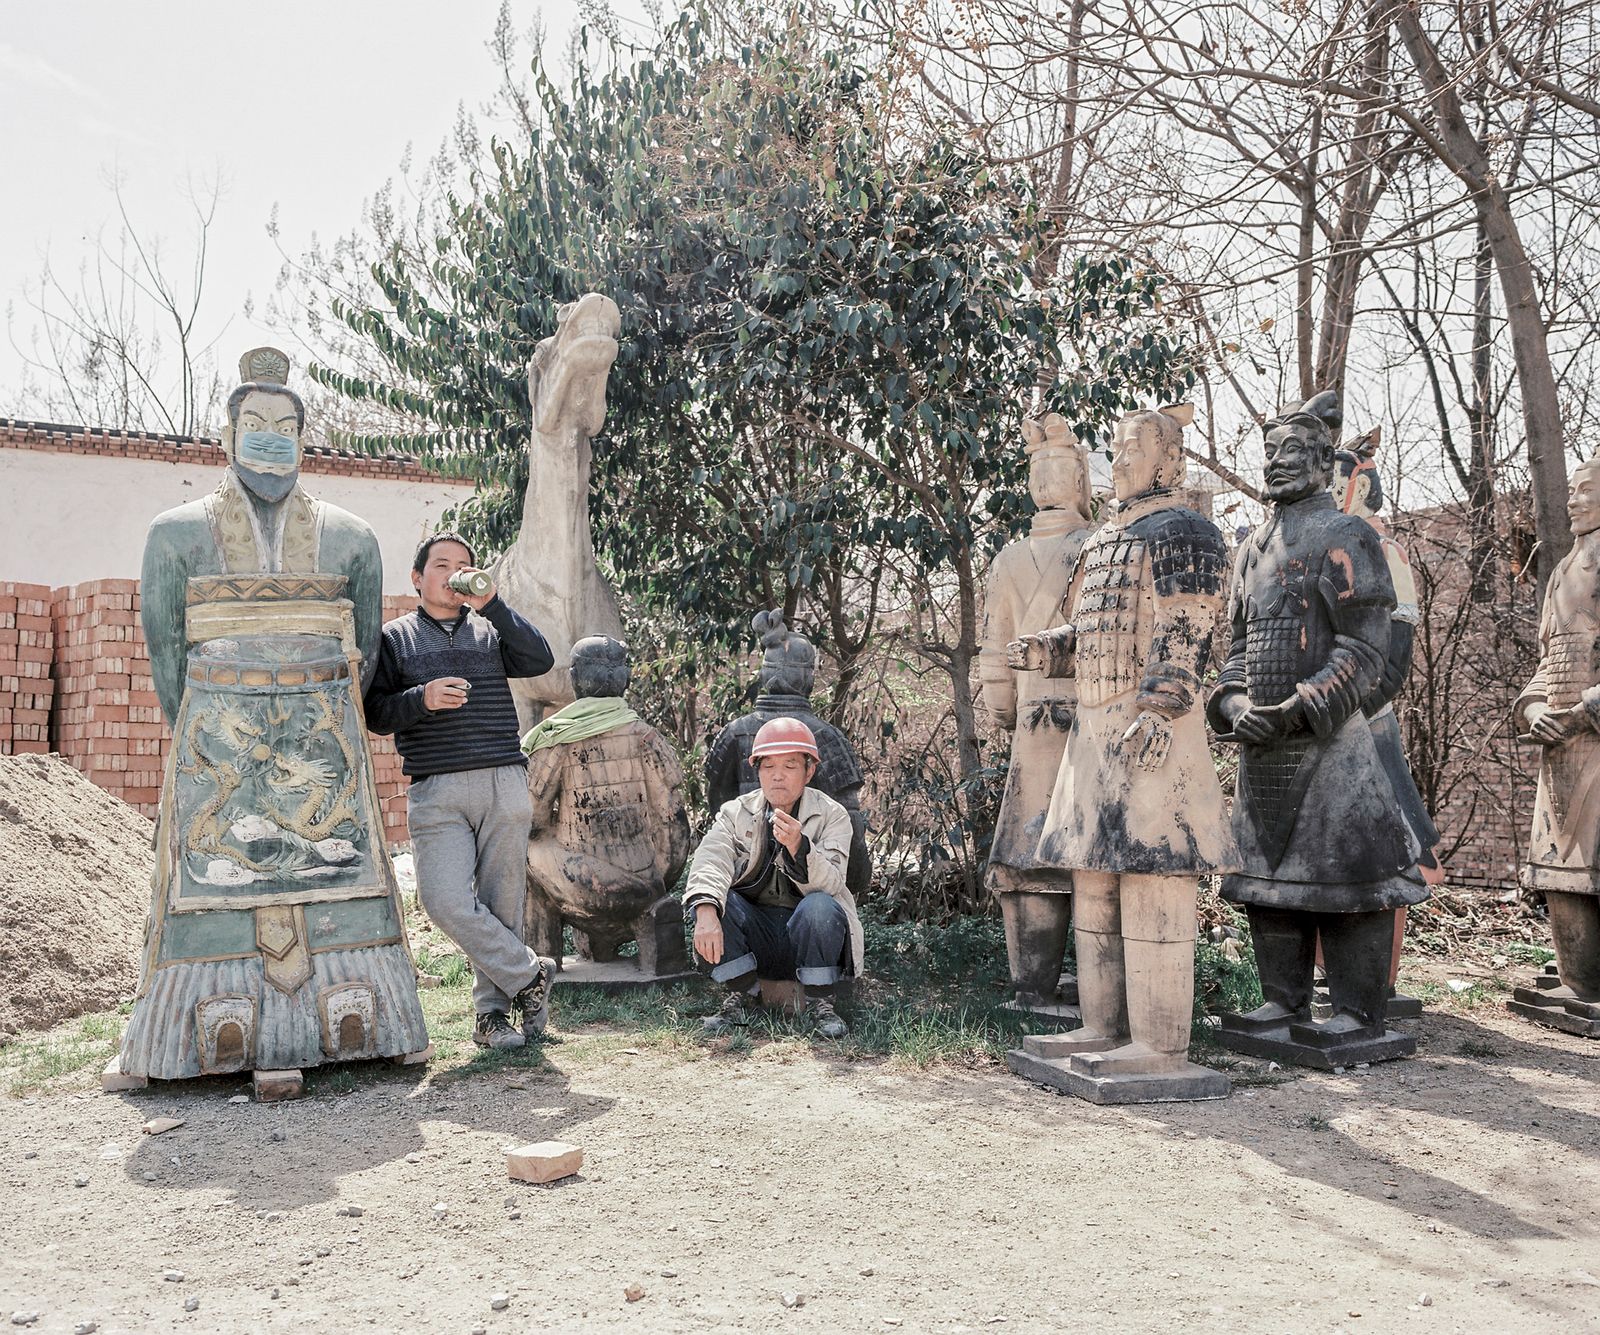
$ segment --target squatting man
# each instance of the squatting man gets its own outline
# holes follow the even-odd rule
[[[757,771],[760,788],[723,804],[693,858],[685,894],[685,912],[692,917],[694,951],[729,992],[718,1012],[704,1021],[707,1032],[718,1033],[749,1021],[749,1002],[761,979],[799,981],[820,1035],[840,1039],[848,1030],[832,1004],[836,984],[847,966],[859,976],[863,960],[862,929],[846,879],[853,829],[848,809],[808,784],[818,769],[819,751],[812,731],[796,718],[780,717],[765,722],[753,740],[750,763]]]

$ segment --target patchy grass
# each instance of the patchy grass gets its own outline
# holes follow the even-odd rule
[[[1270,1088],[1288,1083],[1304,1072],[1279,1066],[1278,1070],[1268,1070],[1268,1063],[1258,1058],[1242,1056],[1217,1044],[1208,1030],[1197,1031],[1190,1047],[1190,1060],[1226,1074],[1235,1088]]]
[[[431,931],[414,931],[419,968],[441,981],[419,993],[435,1053],[427,1068],[396,1068],[381,1062],[307,1068],[308,1093],[334,1096],[376,1081],[426,1079],[446,1083],[492,1074],[548,1069],[552,1046],[577,1063],[595,1062],[625,1049],[662,1051],[686,1061],[742,1059],[756,1053],[779,1058],[814,1049],[847,1061],[888,1060],[919,1068],[941,1065],[995,1067],[1023,1035],[1021,1020],[1003,1004],[1010,998],[1003,928],[996,918],[964,917],[945,925],[882,922],[867,912],[865,926],[872,977],[858,981],[839,1007],[852,1032],[838,1042],[818,1038],[808,1016],[763,1012],[744,1030],[710,1039],[700,1023],[720,1002],[720,990],[708,981],[610,993],[589,986],[560,986],[552,1002],[552,1031],[545,1042],[510,1051],[481,1050],[472,1043],[471,971],[466,959]],[[115,1051],[127,1008],[123,1012],[88,1016],[0,1049],[0,1090],[10,1094],[90,1086]],[[1227,1073],[1240,1086],[1271,1086],[1292,1078],[1217,1048],[1202,1021],[1206,1012],[1252,1008],[1262,1000],[1247,933],[1232,960],[1222,946],[1202,940],[1196,950],[1196,1020],[1192,1058]]]
[[[1497,978],[1472,980],[1461,987],[1451,987],[1449,983],[1432,980],[1419,980],[1414,985],[1402,986],[1426,1005],[1456,1012],[1467,1012],[1489,1005],[1498,1005],[1512,989],[1512,984]]]
[[[111,1011],[84,1015],[42,1033],[23,1035],[0,1050],[0,1089],[13,1098],[62,1087],[77,1088],[97,1077],[116,1052],[129,1007],[125,1005]]]
[[[1516,964],[1533,966],[1540,968],[1556,959],[1555,951],[1551,948],[1535,944],[1520,942],[1511,942],[1504,947],[1503,952],[1510,961]]]

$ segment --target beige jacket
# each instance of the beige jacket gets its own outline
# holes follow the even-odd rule
[[[764,796],[759,789],[724,803],[694,854],[684,895],[686,912],[703,902],[714,903],[721,913],[733,882],[758,864],[766,829]],[[810,845],[807,861],[808,882],[796,887],[802,894],[820,890],[835,897],[848,918],[854,975],[861,976],[864,966],[864,937],[855,902],[845,880],[853,829],[849,812],[841,804],[814,788],[806,787],[801,798],[797,815]]]

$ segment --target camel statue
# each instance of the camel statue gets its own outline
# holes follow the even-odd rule
[[[570,675],[570,652],[575,641],[593,635],[623,636],[616,597],[598,569],[594,557],[588,503],[591,467],[591,439],[605,421],[607,376],[619,350],[620,315],[617,305],[605,295],[590,293],[559,309],[557,332],[538,344],[528,372],[532,421],[529,474],[520,532],[492,571],[503,599],[547,635],[557,665],[544,676],[510,682],[524,729],[574,699]]]

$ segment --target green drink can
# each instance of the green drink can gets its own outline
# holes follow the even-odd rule
[[[459,571],[451,575],[447,582],[450,589],[458,593],[473,597],[482,597],[490,593],[494,587],[493,579],[487,572],[475,571]]]

